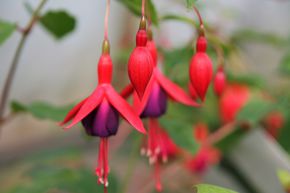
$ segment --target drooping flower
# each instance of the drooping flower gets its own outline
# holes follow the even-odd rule
[[[284,117],[282,113],[278,111],[272,111],[274,112],[270,112],[265,118],[263,122],[264,122],[264,125],[267,131],[273,138],[277,138],[280,132],[280,129],[283,127],[284,123]]]
[[[208,137],[208,128],[206,124],[202,123],[199,123],[195,125],[194,129],[194,133],[196,141],[200,144],[200,148],[196,154],[186,162],[186,166],[191,172],[200,174],[205,172],[209,167],[211,165],[218,163],[221,155],[219,150],[215,148],[210,145],[206,144],[206,141]]]
[[[222,64],[221,66],[219,66],[214,78],[214,82],[213,80],[214,85],[213,86],[215,94],[219,97],[220,97],[224,90],[226,86],[226,78]]]
[[[222,123],[228,123],[234,121],[237,114],[244,105],[246,104],[250,97],[250,93],[249,89],[246,85],[236,84],[232,84],[227,86],[219,101],[219,109]]]
[[[160,164],[165,163],[169,160],[167,159],[173,158],[178,154],[179,150],[179,148],[177,147],[169,136],[163,128],[161,128],[159,124],[157,119],[151,118],[149,120],[149,127],[147,140],[144,140],[143,146],[141,149],[141,154],[146,156],[149,157],[149,163],[154,166],[155,187],[158,192],[162,191],[162,185],[160,175]]]
[[[108,175],[109,171],[108,160],[108,138],[116,134],[119,126],[119,117],[120,115],[127,121],[137,130],[142,133],[146,133],[146,131],[141,120],[135,112],[130,106],[115,90],[111,85],[112,73],[112,61],[109,52],[109,44],[108,40],[104,40],[103,47],[103,52],[98,63],[98,85],[91,95],[75,106],[67,115],[61,124],[62,125],[72,122],[64,128],[68,129],[80,122],[82,123],[88,135],[100,137],[99,153],[98,158],[98,164],[96,170],[96,174],[98,177],[98,182],[104,184],[105,190],[108,185]]]
[[[203,101],[204,101],[207,90],[212,78],[212,64],[211,60],[207,54],[206,51],[207,45],[207,41],[205,37],[204,36],[200,36],[197,41],[196,48],[196,53],[192,58],[190,64],[189,75],[191,82],[192,85],[197,94],[201,99]]]
[[[136,36],[136,47],[131,54],[128,63],[128,72],[131,83],[133,86],[140,99],[142,99],[143,96],[151,77],[153,72],[153,63],[154,63],[151,55],[147,47],[146,48],[147,42],[146,21],[144,15],[141,20],[139,29]]]

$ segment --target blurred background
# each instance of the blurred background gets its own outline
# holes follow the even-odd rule
[[[1,125],[0,150],[0,192],[85,192],[99,191],[92,171],[96,163],[98,140],[85,137],[80,125],[65,132],[57,125],[57,121],[73,104],[89,95],[97,83],[96,65],[101,52],[101,44],[103,39],[105,7],[105,0],[75,1],[63,0],[61,1],[48,1],[40,13],[44,13],[49,10],[64,10],[76,19],[75,29],[63,38],[56,38],[41,25],[35,25],[27,40],[20,58],[9,96],[8,103],[13,100],[20,104],[31,104],[36,101],[42,101],[56,108],[51,110],[60,115],[52,121],[45,115],[34,118],[35,113],[22,113]],[[290,2],[286,0],[266,0],[262,1],[242,0],[210,0],[196,2],[211,34],[225,44],[223,47],[226,59],[226,71],[233,72],[234,76],[247,75],[260,79],[254,81],[258,89],[271,95],[278,104],[282,96],[287,96],[283,101],[289,102],[289,77],[281,75],[280,65],[289,51],[290,23]],[[286,192],[276,175],[278,170],[283,170],[286,177],[290,167],[286,144],[288,139],[285,135],[281,143],[267,136],[263,129],[254,129],[247,132],[237,143],[228,145],[232,148],[224,153],[226,158],[211,167],[201,175],[187,171],[180,161],[170,163],[163,171],[165,192],[191,192],[192,184],[204,182],[226,187],[242,193],[254,192],[261,193]],[[118,136],[112,139],[110,161],[112,172],[111,192],[154,192],[154,184],[150,168],[146,159],[135,156],[137,149],[131,146],[137,136],[126,123],[122,123]],[[128,55],[133,48],[139,20],[121,0],[112,0],[109,27],[109,34],[114,65],[114,85],[119,92],[128,83],[126,65]],[[158,27],[153,27],[155,40],[164,58],[169,54],[174,54],[174,50],[190,45],[196,37],[196,30],[187,23],[177,20],[159,21]],[[38,0],[7,0],[0,3],[0,19],[25,27],[31,16],[23,4],[28,3],[33,9],[39,4]],[[187,8],[185,0],[152,0],[159,17],[167,15],[179,15],[197,21],[196,17],[192,10]],[[2,89],[18,42],[22,34],[15,32],[0,46],[0,86]],[[177,77],[171,74],[171,78],[187,89],[184,77]],[[187,75],[188,61],[186,57],[179,60],[183,65],[182,73]],[[209,127],[218,128],[218,123],[209,123]],[[170,72],[171,66],[164,66],[165,73]],[[9,115],[11,110],[7,104],[5,114]],[[210,53],[215,62],[217,55]],[[203,122],[213,122],[204,117]],[[282,110],[285,118],[289,115]],[[259,128],[263,126],[258,124],[253,127]],[[289,56],[287,62],[289,70]],[[239,52],[230,52],[231,49]],[[180,114],[185,112],[180,109]],[[177,54],[175,61],[179,59]],[[215,108],[209,104],[209,108]],[[287,124],[288,119],[284,118]],[[135,166],[130,168],[130,164]]]

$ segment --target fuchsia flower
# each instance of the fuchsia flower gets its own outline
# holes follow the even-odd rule
[[[235,120],[237,114],[243,106],[247,103],[250,98],[250,93],[249,88],[245,85],[236,84],[232,84],[227,86],[219,101],[219,107],[221,119],[224,124],[231,122]]]
[[[159,124],[157,119],[150,118],[149,120],[149,124],[148,141],[144,141],[143,147],[141,149],[141,154],[149,157],[149,163],[154,165],[155,166],[154,170],[155,186],[157,191],[162,191],[162,186],[160,176],[160,165],[161,163],[165,163],[167,162],[169,158],[173,158],[174,157],[178,154],[179,150],[172,140],[166,132],[165,130],[161,128]]]
[[[147,42],[146,23],[145,17],[143,16],[141,20],[139,29],[136,36],[136,47],[131,54],[129,59],[128,66],[128,72],[131,83],[133,86],[140,99],[142,98],[149,82],[153,72],[153,60],[151,55],[147,47],[146,46]]]
[[[115,91],[111,84],[112,74],[112,61],[109,52],[109,43],[106,39],[103,44],[103,51],[98,64],[98,85],[91,95],[75,106],[67,115],[61,124],[62,125],[66,124],[70,121],[72,122],[64,128],[68,129],[81,121],[88,135],[101,137],[100,142],[98,160],[98,165],[96,169],[96,174],[98,177],[98,182],[104,184],[105,188],[108,186],[108,175],[109,171],[108,160],[108,138],[116,134],[119,126],[119,117],[120,115],[127,121],[137,130],[142,133],[146,133],[146,131],[141,120],[138,116],[125,100]]]
[[[196,124],[194,132],[195,132],[195,138],[200,144],[200,148],[196,154],[186,162],[186,167],[191,171],[195,173],[203,173],[208,169],[210,165],[218,163],[221,155],[219,150],[205,143],[208,136],[208,129],[206,124],[202,123],[197,123],[199,124]]]
[[[198,38],[196,46],[196,53],[192,58],[190,64],[189,76],[191,81],[191,83],[198,96],[200,97],[202,101],[204,101],[207,90],[212,78],[212,63],[206,52],[207,44],[206,38],[202,36]]]
[[[280,130],[283,126],[285,121],[284,119],[284,115],[280,112],[278,111],[274,111],[270,113],[265,117],[264,122],[265,127],[270,136],[274,137],[272,138],[277,138],[280,132]]]
[[[145,92],[142,100],[140,101],[136,96],[134,99],[134,107],[136,107],[138,112],[143,118],[150,117],[159,117],[166,112],[167,102],[168,97],[174,101],[187,105],[195,107],[200,106],[195,101],[188,96],[186,92],[177,85],[165,77],[161,72],[157,66],[157,60],[155,60],[153,72],[151,79]],[[156,55],[154,54],[157,53],[156,47],[154,41],[151,40],[147,42],[151,47],[150,51],[152,55]]]
[[[219,97],[223,92],[226,86],[226,78],[222,64],[221,66],[219,66],[214,78],[214,82],[213,80],[214,85],[213,86],[215,94]]]

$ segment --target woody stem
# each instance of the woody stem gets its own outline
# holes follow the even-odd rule
[[[22,35],[17,47],[16,51],[12,60],[8,74],[5,81],[3,90],[1,95],[0,104],[0,122],[2,122],[4,118],[4,114],[8,97],[10,92],[15,73],[16,70],[19,62],[19,59],[23,50],[25,44],[28,37],[38,18],[39,13],[44,6],[45,4],[48,0],[42,0],[34,11],[31,18],[29,22],[22,32]],[[1,133],[1,126],[0,128],[0,135]]]
[[[142,0],[142,16],[145,16],[145,8],[146,0]]]

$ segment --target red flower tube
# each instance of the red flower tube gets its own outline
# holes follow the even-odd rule
[[[215,94],[219,97],[220,97],[224,90],[226,86],[226,77],[224,71],[223,66],[219,66],[214,78],[214,82],[213,80],[214,85],[213,86]]]
[[[81,121],[88,135],[101,137],[100,142],[98,160],[98,165],[96,169],[96,174],[98,177],[98,182],[104,184],[105,190],[108,185],[108,175],[109,171],[108,160],[108,138],[117,133],[119,124],[119,114],[137,130],[142,133],[146,133],[146,131],[141,120],[135,112],[130,106],[114,89],[111,84],[112,74],[112,61],[109,52],[109,43],[106,39],[103,44],[103,52],[98,63],[98,85],[91,95],[75,106],[66,116],[61,124],[62,125],[66,124],[71,121],[69,125],[64,128],[68,129]]]
[[[146,23],[145,17],[143,16],[141,20],[139,29],[136,36],[136,47],[131,54],[128,63],[128,72],[131,83],[136,91],[140,99],[142,98],[149,82],[153,72],[153,60],[151,55],[147,47],[146,46],[147,42]]]
[[[202,101],[204,101],[207,90],[212,78],[212,62],[210,58],[208,56],[206,52],[207,46],[207,41],[204,35],[204,27],[202,19],[200,14],[197,8],[195,6],[194,9],[195,11],[198,16],[200,24],[200,32],[196,45],[196,52],[193,56],[190,62],[189,75],[191,83],[198,96],[200,97]]]

